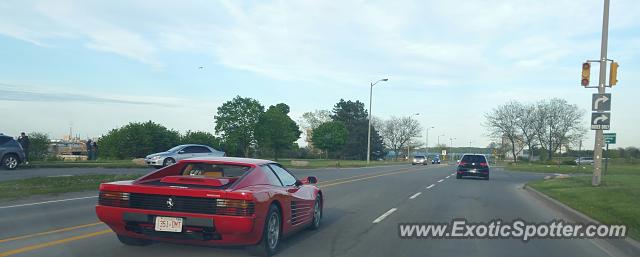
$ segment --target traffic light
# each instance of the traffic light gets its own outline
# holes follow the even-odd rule
[[[619,65],[617,62],[612,62],[610,66],[610,71],[609,84],[611,87],[617,84],[618,80],[617,79],[617,72]]]
[[[590,73],[590,63],[586,62],[582,64],[582,74],[581,85],[585,87],[586,87],[589,85]]]

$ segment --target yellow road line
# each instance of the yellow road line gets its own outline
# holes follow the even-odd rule
[[[414,172],[422,169],[409,169],[407,170],[402,170],[394,172],[387,173],[374,175],[365,177],[347,180],[328,184],[324,185],[319,186],[323,188],[324,188],[341,184],[347,183],[364,180],[390,175]]]
[[[39,236],[46,235],[54,233],[63,232],[77,229],[95,226],[102,224],[104,224],[101,222],[95,222],[97,223],[93,223],[81,225],[70,227],[59,229],[48,231],[31,234],[20,236],[9,238],[4,239],[0,239],[0,243],[24,239]]]
[[[403,168],[403,169],[392,170],[390,171],[386,171],[374,173],[369,173],[357,175],[349,177],[335,179],[324,181],[318,182],[317,185],[321,186],[321,185],[329,183],[342,180],[349,180],[354,178],[371,176],[373,175],[384,174],[390,172],[394,172],[404,170],[408,169],[407,168]]]
[[[33,245],[28,246],[0,253],[0,257],[5,257],[26,252],[35,250],[56,245],[87,238],[105,234],[112,232],[110,229],[100,231],[81,235],[62,239]]]

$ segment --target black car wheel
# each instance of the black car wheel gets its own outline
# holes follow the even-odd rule
[[[315,230],[319,228],[322,216],[322,208],[321,195],[318,195],[314,205],[313,219],[311,224],[310,227],[311,230]]]
[[[120,242],[126,245],[135,246],[145,246],[150,244],[153,242],[150,240],[142,239],[125,236],[121,235],[117,235],[118,238]]]
[[[174,159],[169,157],[170,158],[166,158],[163,162],[163,166],[165,167],[175,164],[176,161]]]
[[[12,170],[16,168],[18,166],[19,162],[17,156],[16,156],[13,154],[7,154],[2,160],[2,165],[5,169]]]
[[[456,179],[460,179],[463,177],[461,175],[457,174],[456,177]]]
[[[281,217],[279,209],[275,205],[271,205],[269,209],[268,214],[265,221],[262,238],[260,242],[256,245],[252,246],[248,248],[250,254],[256,256],[271,256],[276,253],[279,244],[281,233]]]

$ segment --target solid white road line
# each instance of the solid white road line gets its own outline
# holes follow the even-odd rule
[[[448,176],[445,177],[448,178],[452,175],[448,175]]]
[[[82,197],[65,199],[55,200],[40,202],[32,203],[22,204],[7,206],[0,206],[0,209],[5,209],[9,208],[22,207],[29,206],[46,204],[53,203],[70,201],[77,200],[88,199],[92,198],[96,198],[99,196],[90,196],[86,197]]]
[[[378,223],[385,219],[386,217],[390,215],[397,210],[397,208],[393,208],[389,210],[374,220],[373,223]]]
[[[414,199],[420,195],[421,194],[423,193],[421,192],[419,192],[415,194],[410,197],[409,199]]]
[[[435,186],[435,184],[431,184],[430,186],[426,187],[426,189],[429,189]]]
[[[437,181],[439,183],[444,181],[444,179],[441,179]]]

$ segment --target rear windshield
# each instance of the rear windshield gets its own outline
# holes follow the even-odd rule
[[[418,159],[423,159],[426,157],[422,156],[416,156],[413,158]]]
[[[188,163],[182,168],[181,175],[186,176],[201,176],[215,178],[234,178],[239,177],[246,173],[251,167],[246,166],[236,165],[222,164],[200,163]]]
[[[485,162],[486,164],[486,160],[484,156],[480,155],[465,155],[462,159],[461,161],[463,162],[480,163]]]

